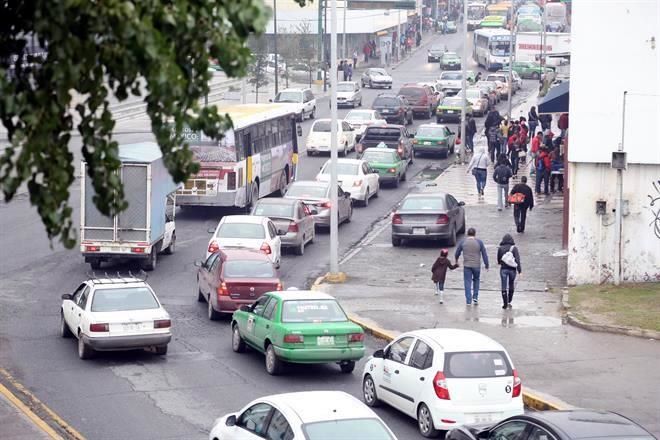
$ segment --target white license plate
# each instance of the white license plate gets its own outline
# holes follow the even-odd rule
[[[454,113],[454,111],[452,110],[447,110],[447,113]]]
[[[426,233],[426,232],[425,228],[413,228],[412,233],[413,231],[413,235],[425,235]]]
[[[477,424],[484,423],[488,423],[493,422],[495,414],[491,413],[480,413],[476,414],[473,414],[473,422],[471,422]]]
[[[317,339],[317,345],[321,346],[325,346],[334,345],[334,336],[318,336]]]
[[[431,145],[431,142],[423,142],[424,145]]]
[[[140,323],[123,323],[122,325],[122,329],[125,331],[138,331],[142,329],[142,324]]]

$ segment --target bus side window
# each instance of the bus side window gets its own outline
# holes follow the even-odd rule
[[[246,129],[243,135],[243,144],[246,157],[254,155],[253,154],[252,136],[250,130],[250,129]]]
[[[236,151],[237,161],[241,161],[245,159],[246,158],[245,143],[245,133],[242,131],[238,131],[235,136],[236,140]]]
[[[278,120],[273,120],[272,122],[271,120],[272,138],[272,144],[273,146],[280,145],[281,141],[281,138],[279,128]]]

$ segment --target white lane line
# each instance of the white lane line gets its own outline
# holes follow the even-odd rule
[[[386,229],[390,226],[390,216],[382,220],[383,224],[379,226],[364,237],[361,241],[356,244],[354,248],[339,261],[340,266],[341,265],[347,262],[358,254],[364,247],[369,245],[374,240]]]

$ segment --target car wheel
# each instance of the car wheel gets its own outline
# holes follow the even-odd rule
[[[64,312],[61,312],[60,333],[62,338],[69,338],[73,335],[68,325],[65,320],[63,313]]]
[[[315,117],[315,107],[313,107],[309,115],[309,119],[314,119]]]
[[[358,104],[359,107],[363,106],[362,105],[362,98],[360,98],[360,100]]]
[[[353,207],[352,204],[349,208],[348,216],[347,217],[345,221],[346,223],[350,223],[352,218],[353,211]]]
[[[155,354],[160,355],[162,356],[167,354],[168,350],[168,345],[161,345],[155,347]]]
[[[378,184],[378,186],[374,194],[373,195],[374,198],[378,198],[379,194],[380,184]]]
[[[277,356],[274,349],[273,344],[269,344],[266,350],[265,358],[266,370],[268,374],[273,375],[277,375],[281,372],[282,366],[282,362]]]
[[[369,88],[373,88],[373,85],[371,80],[369,80],[368,85]]]
[[[220,315],[214,308],[209,294],[209,296],[207,299],[208,302],[207,307],[207,315],[209,320],[215,320],[219,319]]]
[[[94,350],[88,345],[84,343],[82,334],[80,333],[78,336],[78,352],[79,358],[84,360],[92,358],[94,354]]]
[[[157,265],[157,253],[155,244],[152,248],[152,251],[150,255],[148,261],[144,262],[142,266],[145,271],[154,271]]]
[[[376,407],[380,405],[380,401],[377,396],[376,388],[372,378],[370,375],[366,375],[363,381],[363,399],[366,405],[370,407]]]
[[[393,185],[394,188],[398,188],[399,187],[399,183],[401,180],[401,175],[397,176],[397,179],[394,180],[392,185]]]
[[[175,252],[176,236],[174,232],[169,246],[166,248],[165,253],[169,255],[175,254],[173,253]]]
[[[367,187],[365,195],[365,200],[364,198],[363,205],[365,207],[367,207],[369,203],[369,197],[370,189],[371,188]]]
[[[246,346],[245,342],[241,336],[239,331],[238,324],[234,324],[232,330],[232,347],[233,351],[237,353],[241,353],[245,352]]]
[[[304,237],[303,237],[299,246],[297,246],[294,250],[295,255],[301,256],[304,255],[305,241]]]
[[[540,77],[540,73],[538,72],[533,72],[531,76],[533,78],[531,79],[538,80]]]
[[[349,374],[353,372],[355,368],[355,361],[341,361],[339,365],[342,373]]]
[[[406,181],[407,179],[407,171],[405,171],[401,177],[401,181]]]
[[[417,413],[417,417],[419,430],[423,437],[427,438],[431,438],[439,436],[439,431],[434,428],[433,423],[432,417],[429,409],[423,402],[419,407]]]
[[[200,290],[198,285],[198,294],[197,301],[200,302],[205,302],[206,300],[206,298],[201,291],[201,288]]]
[[[278,186],[278,190],[281,198],[285,196],[288,189],[288,184],[287,179],[286,170],[287,169],[283,170],[280,176],[280,180]]]
[[[448,239],[448,245],[451,246],[455,246],[456,244],[457,239],[456,235],[456,230],[455,225],[452,229],[452,231],[450,236]]]
[[[101,267],[101,260],[97,259],[94,259],[89,262],[91,270],[99,270]]]
[[[397,247],[401,246],[402,242],[402,239],[394,237],[392,237],[391,240],[393,246],[396,247]]]

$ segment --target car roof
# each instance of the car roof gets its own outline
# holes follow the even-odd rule
[[[538,419],[548,424],[565,433],[568,437],[577,439],[586,438],[601,438],[616,437],[638,435],[650,435],[647,431],[629,419],[618,414],[608,411],[584,409],[573,409],[575,410],[551,411],[545,411],[529,413],[528,416],[534,419]]]
[[[390,93],[381,93],[377,95],[377,98],[384,97],[389,97],[394,98],[398,97],[398,94]]]
[[[282,409],[285,407],[296,414],[303,423],[312,423],[322,421],[361,418],[379,418],[376,414],[359,400],[352,396],[342,391],[308,391],[273,395],[265,397],[261,400],[267,401]]]
[[[417,128],[433,128],[442,127],[446,127],[446,126],[442,124],[432,123],[425,123],[427,124],[422,124]]]
[[[265,197],[267,198],[258,199],[257,204],[261,204],[262,203],[272,205],[292,205],[300,202],[296,199],[288,199],[280,197]]]
[[[327,187],[329,184],[329,182],[312,180],[297,180],[292,183],[292,185],[301,185],[310,186]]]
[[[486,351],[490,350],[499,351],[505,351],[502,345],[487,336],[475,331],[470,330],[447,328],[435,328],[431,329],[422,329],[406,333],[406,335],[418,336],[436,343],[446,351],[451,352],[480,351]]]
[[[332,296],[322,292],[309,290],[296,290],[294,291],[283,291],[271,292],[271,294],[276,296],[280,298],[284,301],[289,300],[334,300],[336,299]]]
[[[358,165],[364,162],[360,159],[343,158],[337,158],[337,163],[355,164]],[[328,159],[324,165],[331,163],[331,159]]]
[[[222,220],[223,223],[240,223],[261,224],[267,217],[262,216],[242,215],[229,215],[223,217]]]
[[[262,252],[254,250],[242,249],[233,249],[222,249],[215,253],[223,254],[226,260],[265,260],[270,261],[268,255]]]
[[[126,277],[110,277],[106,274],[104,274],[105,278],[89,278],[86,282],[92,285],[97,288],[103,287],[104,288],[116,289],[130,287],[140,287],[145,286],[150,287],[147,282],[143,279],[130,276]]]
[[[287,88],[289,89],[280,90],[279,93],[286,92],[302,92],[308,89],[306,88]]]

